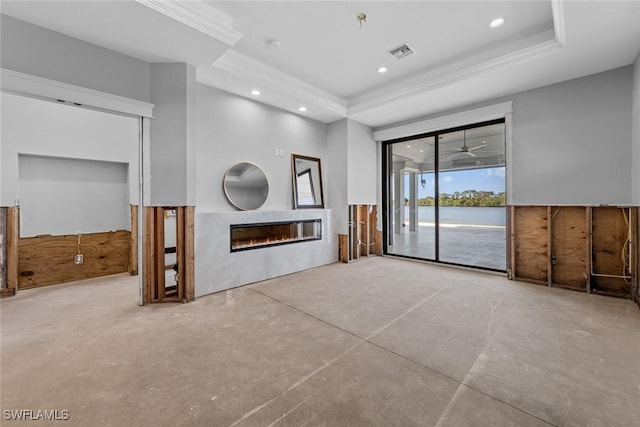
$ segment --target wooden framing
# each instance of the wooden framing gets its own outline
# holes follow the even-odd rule
[[[138,275],[138,247],[137,243],[138,237],[138,205],[130,205],[130,228],[131,228],[129,244],[129,275]]]
[[[349,242],[348,235],[346,234],[339,234],[338,236],[339,254],[339,261],[344,263],[348,263],[349,261]]]
[[[631,209],[625,208],[603,207],[593,208],[592,227],[592,253],[593,264],[591,273],[592,277],[592,287],[597,292],[630,298],[632,281],[630,275],[631,261],[630,257],[632,237],[630,223]]]
[[[382,234],[377,228],[377,207],[374,205],[348,205],[348,235],[339,235],[338,243],[339,245],[339,260],[342,262],[348,262],[357,260],[361,257],[367,257],[374,255],[382,254]]]
[[[640,220],[637,207],[583,206],[510,206],[508,224],[509,229],[508,264],[509,278],[577,290],[619,296],[638,300],[639,269],[638,248]]]
[[[154,207],[143,207],[143,259],[143,300],[146,304],[157,299],[155,292],[156,287],[155,284],[155,248],[154,244],[155,238],[155,223],[154,219],[155,209]]]
[[[68,235],[56,236],[46,235],[19,239],[18,252],[18,289],[22,289],[45,286],[127,272],[129,267],[129,250],[130,232],[126,230],[95,233],[77,235]],[[76,264],[75,257],[78,252],[78,245],[83,256],[82,264]]]
[[[585,207],[562,206],[553,208],[553,212],[551,216],[551,260],[552,264],[551,273],[551,284],[577,290],[586,290],[586,283],[589,277],[585,273],[587,262],[586,250],[588,243],[585,220]]]
[[[18,268],[19,228],[19,207],[7,207],[7,224],[6,233],[7,257],[6,261],[7,265],[7,289],[13,289],[13,293],[18,287]]]
[[[144,223],[143,237],[144,251],[144,269],[143,282],[144,294],[143,299],[144,303],[159,302],[185,302],[195,299],[194,277],[195,279],[194,250],[195,246],[194,233],[195,207],[145,207],[143,211]],[[176,248],[165,248],[165,222],[166,214],[168,210],[175,211],[176,225]],[[176,252],[176,263],[178,267],[176,272],[177,286],[166,288],[165,278],[166,270],[172,269],[173,265],[165,266],[165,254]]]
[[[640,256],[639,252],[640,248],[640,208],[636,207],[631,209],[631,240],[629,245],[630,249],[630,259],[632,282],[632,299],[640,305]]]
[[[534,206],[530,207],[517,206],[512,208],[513,214],[512,221],[513,225],[512,238],[512,275],[514,279],[529,281],[542,284],[548,284],[550,260],[548,232],[549,224],[549,210],[545,207]]]
[[[183,257],[184,273],[184,281],[185,285],[184,290],[185,294],[184,296],[189,302],[195,299],[195,206],[188,206],[184,208],[184,253]]]

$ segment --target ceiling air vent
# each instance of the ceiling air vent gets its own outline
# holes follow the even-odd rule
[[[412,48],[406,44],[402,44],[402,45],[396,47],[390,50],[389,53],[392,56],[397,60],[399,60],[416,52]]]

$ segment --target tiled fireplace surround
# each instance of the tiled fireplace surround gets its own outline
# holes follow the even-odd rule
[[[338,258],[337,247],[337,236],[334,230],[332,209],[305,209],[303,210],[270,211],[202,212],[196,212],[195,227],[195,291],[196,297],[324,265],[336,262]],[[322,238],[318,240],[303,241],[290,244],[263,247],[250,250],[231,252],[231,238],[230,231],[231,225],[309,220],[321,219]]]

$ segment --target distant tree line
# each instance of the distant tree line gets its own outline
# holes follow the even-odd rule
[[[452,194],[444,193],[440,193],[440,206],[469,207],[501,207],[506,205],[505,192],[497,193],[489,191],[466,190],[461,192],[456,192]],[[418,199],[418,206],[435,206],[435,199],[431,195],[423,198]],[[409,200],[405,197],[405,205],[408,205]]]

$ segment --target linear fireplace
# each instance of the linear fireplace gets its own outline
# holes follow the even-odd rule
[[[310,220],[299,220],[276,222],[244,224],[230,224],[230,250],[233,252],[256,249],[272,246],[288,244],[322,239],[322,219],[314,219]]]

